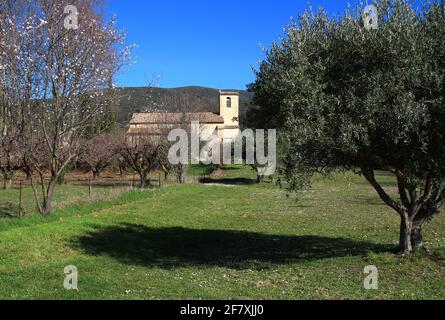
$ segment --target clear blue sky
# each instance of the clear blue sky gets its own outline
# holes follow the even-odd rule
[[[295,17],[307,7],[308,2],[304,0],[226,0],[222,1],[206,0],[108,0],[107,12],[117,14],[119,28],[126,31],[128,43],[134,43],[139,46],[133,53],[136,64],[125,68],[117,79],[119,86],[146,86],[155,76],[160,75],[160,87],[174,87],[194,85],[231,89],[244,89],[246,85],[255,79],[249,66],[255,66],[263,56],[259,46],[260,42],[267,47],[283,33],[282,28],[288,24],[291,17]],[[321,5],[332,14],[345,11],[348,1],[338,0],[312,0],[311,4],[314,9]]]

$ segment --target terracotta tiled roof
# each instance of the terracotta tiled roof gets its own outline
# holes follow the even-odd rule
[[[214,113],[206,112],[201,113],[138,113],[134,114],[130,124],[177,124],[188,123],[192,121],[198,121],[202,124],[224,124],[224,118]]]
[[[225,95],[234,95],[239,96],[240,94],[241,93],[237,90],[220,90],[219,93],[224,96]]]
[[[167,136],[169,133],[171,129],[165,128],[166,129],[158,128],[130,128],[127,132],[128,135],[133,136]]]

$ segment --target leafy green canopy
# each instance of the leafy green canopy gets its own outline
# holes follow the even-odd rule
[[[261,124],[282,128],[291,145],[287,153],[286,170],[293,188],[301,187],[314,172],[328,172],[335,168],[372,170],[379,169],[392,171],[401,179],[408,190],[414,190],[429,178],[435,186],[436,197],[440,195],[440,186],[445,178],[445,107],[444,103],[445,87],[444,81],[445,61],[445,20],[443,4],[436,1],[427,4],[417,11],[406,1],[384,0],[376,4],[379,15],[379,26],[377,30],[367,30],[363,25],[362,8],[355,12],[349,11],[340,17],[331,18],[325,11],[304,13],[297,22],[293,21],[286,31],[286,35],[267,52],[267,58],[261,65],[255,82],[249,88],[255,92],[255,103],[262,107],[256,112]]]
[[[255,93],[255,104],[259,105],[255,119],[257,125],[278,127],[288,143],[284,167],[291,188],[298,189],[309,185],[312,174],[319,172],[327,174],[336,169],[352,170],[363,175],[374,188],[384,202],[401,216],[400,254],[410,254],[414,249],[423,247],[422,226],[439,212],[445,203],[445,103],[445,13],[443,1],[434,0],[415,10],[407,0],[381,0],[375,4],[379,15],[378,28],[365,28],[363,9],[350,10],[340,17],[332,18],[323,10],[318,13],[306,12],[286,29],[286,35],[267,52],[267,57],[257,72],[257,81],[249,86]],[[375,178],[375,170],[391,171],[397,178],[400,199],[394,199]]]

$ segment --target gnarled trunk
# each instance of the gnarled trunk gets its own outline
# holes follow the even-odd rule
[[[425,249],[425,246],[423,241],[423,237],[422,230],[423,232],[423,227],[428,220],[428,219],[432,217],[438,212],[437,208],[429,206],[424,206],[419,212],[414,220],[413,224],[412,235],[412,241],[414,249],[414,250]]]
[[[407,217],[402,217],[401,222],[400,231],[399,252],[400,255],[408,255],[412,254],[413,250],[412,239],[412,230],[413,230],[411,221],[410,221],[409,217],[405,216]]]
[[[436,186],[430,174],[426,178],[422,194],[419,198],[418,188],[407,185],[402,173],[398,170],[395,170],[398,182],[398,186],[400,198],[400,202],[395,201],[376,180],[374,170],[368,168],[363,165],[362,172],[367,180],[374,188],[377,192],[382,200],[399,214],[401,218],[399,248],[401,255],[408,255],[412,254],[414,250],[424,248],[422,232],[423,225],[436,214],[440,211],[441,207],[445,204],[445,189]]]
[[[422,231],[423,231],[423,227],[430,217],[437,213],[437,209],[433,207],[429,207],[426,205],[419,210],[415,217],[402,217],[401,229],[400,242],[400,246],[401,254],[410,254],[416,250],[425,249]]]
[[[413,224],[411,237],[412,245],[414,250],[419,250],[424,248],[423,238],[422,231],[423,223],[420,221],[415,221]]]
[[[140,188],[142,189],[146,188],[150,186],[150,181],[148,177],[148,174],[144,173],[140,173]]]

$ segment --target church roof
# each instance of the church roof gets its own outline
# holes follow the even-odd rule
[[[240,96],[240,92],[237,90],[219,90],[219,94],[222,96],[230,95],[239,96]]]
[[[201,112],[197,113],[135,113],[132,118],[130,122],[131,125],[140,124],[160,124],[158,125],[166,124],[177,125],[175,124],[189,123],[192,121],[198,121],[202,124],[224,124],[224,119],[219,115],[214,113],[208,112]]]
[[[133,136],[166,136],[170,133],[171,129],[165,128],[130,128],[127,133],[128,135]]]

